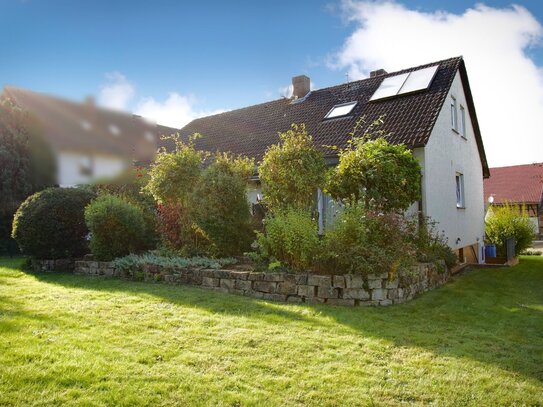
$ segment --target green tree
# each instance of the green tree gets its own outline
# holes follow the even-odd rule
[[[203,161],[207,154],[195,149],[193,141],[200,136],[196,134],[189,139],[188,144],[181,141],[179,135],[173,136],[176,148],[174,152],[169,152],[164,149],[158,152],[149,172],[149,179],[147,184],[144,189],[152,194],[156,201],[162,204],[173,204],[177,203],[186,204],[201,174]]]
[[[420,185],[421,169],[419,164],[410,151],[405,145],[394,145],[389,143],[380,127],[383,122],[379,119],[370,126],[363,136],[357,136],[356,132],[362,120],[357,123],[346,148],[339,150],[339,164],[329,172],[326,190],[333,198],[349,205],[361,204],[367,209],[375,209],[387,211],[401,211],[406,209],[414,202],[420,198]]]
[[[249,205],[246,195],[246,189],[248,178],[254,171],[254,161],[243,157],[233,157],[227,154],[218,153],[215,157],[215,161],[204,170],[195,188],[192,198],[190,208],[195,222],[205,233],[209,239],[212,246],[212,255],[225,256],[239,255],[248,250],[254,237]]]
[[[316,149],[313,143],[312,138],[307,132],[304,124],[292,124],[290,129],[283,133],[279,133],[280,143],[269,147],[260,165],[259,171],[265,202],[270,210],[274,211],[288,208],[309,209],[312,205],[314,193],[324,182],[326,167],[323,154]]]
[[[27,112],[22,110],[15,105],[7,97],[0,97],[0,253],[7,251],[11,253],[16,247],[10,237],[12,220],[15,212],[21,203],[29,196],[36,192],[55,184],[56,169],[54,155],[42,136],[40,128],[35,118]]]
[[[516,242],[515,249],[517,255],[530,247],[533,241],[536,232],[534,224],[532,223],[524,206],[519,206],[508,204],[501,206],[492,206],[486,218],[485,235],[488,242],[496,245],[498,253],[503,256],[505,255],[505,240],[510,237],[514,237]]]

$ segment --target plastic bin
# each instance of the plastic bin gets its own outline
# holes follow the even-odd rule
[[[495,258],[497,255],[496,247],[494,244],[490,244],[485,246],[485,256],[487,257],[491,257]]]

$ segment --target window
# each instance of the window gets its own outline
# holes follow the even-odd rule
[[[328,119],[345,116],[349,114],[353,109],[356,105],[357,103],[355,100],[354,102],[350,102],[336,105],[328,112],[324,118]]]
[[[466,137],[466,119],[465,110],[464,106],[460,105],[460,131],[462,136]]]
[[[464,186],[464,178],[463,174],[459,173],[456,173],[456,200],[457,200],[456,204],[457,208],[465,208]]]
[[[111,133],[115,136],[118,137],[120,135],[121,131],[119,127],[113,124],[110,124],[108,128]]]
[[[457,107],[456,99],[453,95],[451,98],[451,125],[453,130],[458,131],[458,126]]]

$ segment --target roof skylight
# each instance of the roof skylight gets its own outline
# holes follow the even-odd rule
[[[353,101],[354,102],[350,102],[336,105],[325,115],[324,119],[328,119],[340,117],[348,115],[353,109],[356,106],[357,102]]]
[[[370,101],[418,91],[427,89],[431,83],[439,67],[438,65],[418,70],[412,72],[385,78],[377,90],[370,99]]]
[[[114,136],[118,137],[120,135],[120,131],[121,132],[119,127],[113,124],[110,124],[108,128],[109,128],[109,130]]]

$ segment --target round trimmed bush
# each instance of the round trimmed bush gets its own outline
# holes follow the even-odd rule
[[[85,211],[85,221],[91,233],[90,247],[93,254],[98,260],[109,261],[115,258],[120,257],[147,249],[149,244],[146,224],[144,218],[144,214],[141,208],[133,204],[127,202],[117,196],[105,194],[100,196],[89,205]]]
[[[84,218],[85,207],[95,196],[91,191],[75,188],[50,188],[33,195],[26,199],[17,210],[13,221],[12,236],[17,242],[23,254],[39,259],[76,258],[88,253],[88,243],[87,239],[88,231]]]

